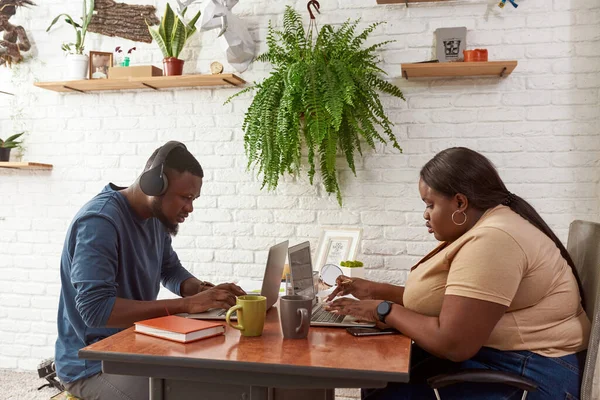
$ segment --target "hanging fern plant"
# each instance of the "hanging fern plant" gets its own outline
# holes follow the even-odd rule
[[[377,66],[378,58],[374,51],[390,42],[384,42],[363,48],[364,42],[380,23],[372,24],[360,34],[354,34],[359,21],[352,22],[348,21],[336,29],[329,25],[324,25],[315,39],[313,23],[305,32],[300,14],[288,6],[284,13],[284,31],[277,31],[269,24],[267,39],[268,51],[256,58],[260,61],[272,63],[273,69],[269,77],[229,98],[227,102],[246,91],[257,90],[254,99],[246,113],[243,125],[245,149],[249,162],[247,167],[258,166],[258,172],[263,175],[263,186],[271,190],[276,188],[281,175],[286,173],[299,174],[301,166],[301,148],[304,143],[308,149],[309,177],[312,185],[316,169],[314,164],[319,163],[324,186],[328,193],[336,193],[339,204],[343,203],[337,178],[336,157],[338,150],[343,153],[351,170],[356,174],[354,159],[355,150],[362,155],[361,137],[372,149],[376,141],[387,143],[377,130],[379,126],[396,149],[401,150],[392,131],[393,123],[386,117],[377,91],[404,99],[402,92],[399,88],[381,78],[385,72]]]

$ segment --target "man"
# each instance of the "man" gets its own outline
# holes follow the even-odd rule
[[[81,348],[114,334],[140,320],[183,312],[196,313],[212,308],[227,308],[235,304],[236,296],[245,294],[239,287],[230,283],[215,286],[197,279],[183,268],[171,244],[171,236],[177,235],[178,227],[193,210],[193,201],[199,197],[202,184],[203,170],[191,153],[180,142],[169,142],[151,155],[142,175],[131,186],[124,188],[109,184],[77,213],[68,230],[61,259],[61,292],[58,316],[58,336],[55,352],[55,361],[58,376],[70,393],[85,400],[99,399],[148,400],[148,378],[102,374],[100,362],[78,359],[78,352]],[[169,300],[157,300],[160,282],[170,291],[183,297]]]

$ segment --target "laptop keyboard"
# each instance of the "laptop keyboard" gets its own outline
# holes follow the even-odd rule
[[[225,309],[221,310],[218,314],[218,316],[225,316],[228,310],[229,309]],[[237,311],[235,311],[231,313],[231,317],[237,317]]]
[[[322,304],[318,304],[318,305],[314,307],[311,318],[311,321],[316,322],[340,323],[345,319],[345,315],[341,315],[337,314],[327,311],[323,308]]]

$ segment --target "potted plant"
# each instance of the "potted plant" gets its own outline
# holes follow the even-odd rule
[[[331,25],[324,25],[314,40],[314,23],[306,34],[299,14],[288,6],[284,15],[283,31],[275,31],[269,23],[267,39],[268,51],[256,58],[260,61],[272,63],[273,68],[269,77],[251,87],[245,89],[227,100],[251,90],[257,90],[254,98],[246,113],[243,125],[245,148],[249,167],[258,165],[258,172],[263,175],[263,186],[273,191],[277,186],[280,175],[300,172],[302,147],[304,142],[308,149],[309,177],[312,184],[315,173],[315,164],[319,163],[325,189],[329,193],[336,193],[338,202],[342,204],[341,192],[338,184],[336,164],[338,151],[344,155],[351,170],[355,174],[354,154],[356,150],[362,155],[361,146],[365,143],[374,149],[375,141],[386,142],[379,132],[378,125],[396,149],[401,150],[392,131],[392,123],[385,114],[378,92],[383,92],[395,97],[404,98],[399,88],[381,78],[383,71],[378,66],[377,49],[390,42],[384,42],[364,47],[364,42],[380,23],[372,24],[360,34],[355,33],[358,22],[347,21],[335,30]]]
[[[168,3],[167,3],[165,12],[159,26],[152,26],[148,25],[149,32],[158,45],[164,57],[163,61],[164,75],[167,76],[182,75],[184,61],[178,58],[186,42],[196,31],[195,25],[201,14],[200,10],[188,23],[184,23],[183,19],[188,8],[186,6],[181,13],[181,17],[176,15]]]
[[[352,277],[364,278],[364,273],[363,262],[354,260],[356,261],[347,260],[340,263],[340,268],[345,276]]]
[[[63,43],[61,47],[67,54],[68,74],[67,79],[78,80],[87,79],[88,73],[88,56],[83,54],[85,39],[89,23],[91,22],[94,12],[95,0],[83,0],[83,13],[81,19],[81,23],[77,23],[72,17],[64,13],[57,16],[50,24],[46,31],[47,32],[54,26],[61,17],[65,17],[64,21],[75,29],[76,37],[75,42]]]
[[[17,141],[18,138],[22,136],[25,133],[23,132],[16,134],[9,137],[5,140],[0,139],[0,161],[9,161],[11,149],[17,147],[21,145],[22,141]]]

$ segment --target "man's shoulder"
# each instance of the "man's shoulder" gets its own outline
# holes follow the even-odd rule
[[[91,199],[82,207],[74,218],[74,222],[76,222],[95,217],[95,216],[107,219],[114,223],[122,218],[124,212],[129,212],[120,200],[116,191],[108,191],[104,190]]]

